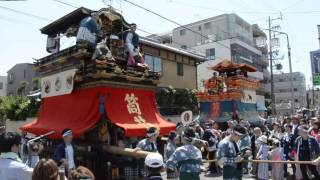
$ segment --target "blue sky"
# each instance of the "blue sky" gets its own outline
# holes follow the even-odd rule
[[[309,59],[309,52],[313,50],[319,49],[319,44],[317,32],[317,24],[320,24],[320,0],[315,0],[221,0],[130,0],[182,24],[187,24],[195,21],[225,13],[236,13],[251,24],[256,24],[265,29],[268,25],[267,20],[269,16],[276,19],[282,11],[282,20],[273,21],[274,25],[281,25],[281,30],[289,34],[290,41],[292,49],[293,71],[299,71],[306,74],[307,84],[310,84],[311,69]],[[54,0],[28,0],[19,2],[6,2],[0,1],[0,20],[1,24],[0,33],[0,75],[5,75],[10,68],[17,63],[29,62],[33,62],[32,58],[40,58],[46,55],[46,37],[40,33],[39,29],[49,23],[49,20],[54,20],[74,10],[75,8],[58,2]],[[83,6],[88,8],[97,10],[109,4],[122,11],[125,18],[128,22],[135,22],[139,28],[149,32],[156,33],[168,31],[177,26],[154,15],[133,6],[122,0],[60,0],[75,6]],[[283,71],[288,72],[286,45],[285,37],[283,35],[281,43],[281,51],[285,56],[283,63],[284,67]],[[32,17],[17,13],[7,9],[8,8],[38,16]],[[71,41],[62,40],[63,47],[69,45]],[[139,32],[140,35],[149,35],[144,33]]]

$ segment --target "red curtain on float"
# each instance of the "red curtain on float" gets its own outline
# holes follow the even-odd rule
[[[46,98],[42,99],[42,103],[38,119],[31,123],[20,128],[23,130],[38,135],[54,130],[56,132],[50,137],[56,139],[61,137],[60,133],[63,129],[68,128],[72,129],[75,137],[77,138],[87,130],[96,124],[99,120],[101,115],[99,111],[101,103],[101,97],[104,97],[104,107],[107,117],[113,123],[123,128],[126,136],[146,136],[146,129],[151,126],[159,128],[161,136],[167,134],[172,130],[175,130],[175,125],[163,119],[157,110],[155,103],[155,93],[151,90],[144,90],[109,87],[97,87],[78,90],[75,91],[71,94]]]
[[[108,88],[104,89],[104,93],[109,93],[105,100],[105,110],[109,119],[115,124],[125,129],[125,136],[145,136],[147,128],[152,127],[150,126],[157,127],[160,131],[160,135],[167,135],[171,130],[175,130],[175,124],[169,122],[163,119],[156,108],[155,95],[154,91],[150,90],[129,89],[121,88]]]
[[[73,135],[77,138],[84,132],[89,128],[93,126],[100,119],[99,108],[99,93],[98,89],[84,89],[76,91],[71,94],[59,96],[44,98],[42,99],[40,112],[39,113],[38,119],[31,123],[21,127],[21,131],[22,130],[32,133],[36,135],[40,135],[48,132],[52,130],[56,132],[50,137],[56,139],[61,137],[61,133],[63,129],[68,128],[72,129]]]

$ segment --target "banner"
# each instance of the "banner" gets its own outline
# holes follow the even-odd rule
[[[255,104],[257,102],[256,91],[252,90],[243,90],[244,95],[241,99],[241,102],[246,103]]]
[[[42,98],[44,98],[62,95],[69,94],[73,91],[74,81],[74,77],[76,70],[77,69],[73,69],[69,70],[52,75],[41,78],[41,94]]]

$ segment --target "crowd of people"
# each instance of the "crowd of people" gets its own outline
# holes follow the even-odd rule
[[[3,131],[0,135],[0,179],[3,180],[63,180],[67,179],[72,180],[87,179],[94,180],[95,178],[92,172],[88,168],[81,166],[75,167],[73,159],[73,153],[72,146],[69,153],[69,148],[63,149],[63,154],[58,154],[61,153],[61,144],[55,151],[54,156],[54,160],[45,158],[41,159],[39,158],[39,154],[42,148],[40,148],[35,151],[33,150],[31,144],[28,148],[29,153],[27,158],[23,158],[25,154],[24,154],[23,139],[21,135],[15,132],[7,132]],[[62,134],[64,140],[62,144],[65,144],[66,147],[71,146],[72,136],[71,130],[65,129]],[[62,164],[66,166],[57,166]]]
[[[128,158],[128,161],[137,163],[127,163],[122,167],[125,179],[129,180],[139,178],[154,180],[161,180],[164,169],[166,170],[167,179],[194,180],[200,179],[200,173],[204,171],[206,176],[222,175],[223,179],[241,179],[246,174],[257,179],[270,179],[281,180],[288,176],[298,180],[307,179],[320,179],[320,150],[319,146],[320,142],[320,120],[316,118],[305,119],[298,115],[291,118],[274,119],[264,122],[261,126],[253,125],[244,120],[237,121],[233,120],[227,122],[227,128],[223,131],[219,123],[213,121],[204,123],[193,121],[187,125],[178,122],[175,131],[170,132],[162,155],[158,149],[158,129],[154,127],[148,128],[146,137],[142,139],[133,147],[135,151],[149,151],[149,155],[143,159]],[[82,166],[77,167],[74,160],[74,151],[72,141],[72,129],[65,129],[61,134],[63,142],[56,147],[52,159],[39,159],[39,153],[43,147],[37,146],[31,150],[28,157],[24,157],[23,138],[17,133],[1,131],[0,140],[0,175],[2,179],[37,180],[80,179],[94,179],[93,173],[88,169]],[[123,146],[130,145],[123,140]],[[289,164],[285,161],[295,161]],[[267,161],[281,161],[281,163]],[[293,170],[288,171],[289,167]]]
[[[203,159],[208,159],[209,165],[206,171],[207,176],[222,173],[223,179],[241,179],[244,174],[257,179],[273,179],[280,180],[286,177],[300,180],[303,179],[320,179],[319,173],[320,173],[319,163],[320,149],[319,147],[320,143],[320,121],[317,117],[309,118],[304,118],[300,115],[296,115],[291,118],[288,117],[279,119],[271,118],[268,121],[264,121],[260,124],[251,124],[247,121],[243,120],[237,121],[236,120],[228,121],[228,126],[224,131],[218,126],[224,124],[215,122],[199,123],[192,123],[189,125],[196,133],[196,138],[201,139],[205,141],[204,146],[201,147]],[[167,151],[173,152],[173,143],[178,147],[180,146],[169,138],[170,142],[168,144]],[[303,161],[307,163],[288,163],[285,161]],[[283,163],[272,163],[267,160],[276,161],[280,161]],[[292,173],[288,172],[289,164],[292,169]],[[249,160],[260,160],[258,161],[247,161]]]

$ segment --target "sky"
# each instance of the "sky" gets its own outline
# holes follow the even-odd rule
[[[310,59],[309,55],[310,51],[319,49],[317,24],[320,24],[320,0],[129,0],[164,16],[181,24],[185,24],[226,13],[235,13],[251,24],[257,24],[262,28],[268,28],[268,18],[277,19],[272,21],[272,25],[280,25],[281,31],[286,32],[289,36],[292,54],[293,72],[298,71],[304,73],[307,81],[307,88],[310,84],[311,70]],[[96,10],[111,5],[121,11],[127,22],[137,24],[139,28],[152,33],[159,33],[169,31],[178,26],[174,24],[148,12],[132,5],[122,0],[37,0],[11,1],[7,2],[0,0],[0,75],[6,75],[6,72],[17,63],[32,63],[36,59],[47,55],[46,50],[46,36],[39,31],[40,28],[59,18],[81,6]],[[281,39],[280,53],[286,57],[281,62],[284,67],[282,71],[289,72],[285,36],[279,36]],[[61,44],[62,48],[70,46],[74,41],[62,39]],[[150,34],[137,31],[142,37]]]

